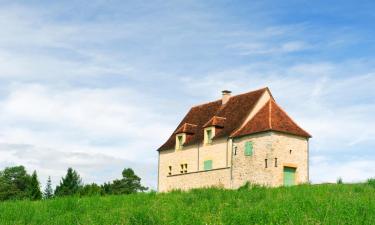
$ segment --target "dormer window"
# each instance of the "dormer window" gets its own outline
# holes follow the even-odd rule
[[[205,132],[207,132],[207,143],[210,143],[208,144],[212,143],[212,131],[213,130],[209,129]]]
[[[185,134],[180,134],[176,135],[176,150],[182,150],[184,142],[185,142],[186,136]]]
[[[204,135],[204,143],[207,144],[211,144],[212,142],[212,138],[213,140],[215,130],[214,129],[216,128],[212,127],[208,127],[210,128],[205,128]]]

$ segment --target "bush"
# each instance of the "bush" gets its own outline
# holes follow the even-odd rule
[[[375,178],[370,178],[367,180],[367,184],[375,188]]]

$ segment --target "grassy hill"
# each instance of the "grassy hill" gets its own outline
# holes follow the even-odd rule
[[[162,194],[152,193],[145,193],[132,195],[78,198],[72,197],[33,202],[29,201],[6,202],[0,203],[0,224],[133,224],[375,224],[375,186],[370,184],[325,184],[323,185],[304,185],[292,187],[270,188],[254,187],[237,190],[207,189],[200,189],[187,192],[176,192]]]

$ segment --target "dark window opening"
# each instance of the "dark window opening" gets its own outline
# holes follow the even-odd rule
[[[265,168],[268,168],[267,161],[267,159],[265,159]]]
[[[289,153],[292,154],[292,150],[289,150]]]
[[[237,155],[237,146],[234,146],[234,155]]]
[[[277,164],[277,158],[275,158],[275,167],[279,166]]]
[[[172,166],[169,166],[169,170],[168,175],[172,175]]]

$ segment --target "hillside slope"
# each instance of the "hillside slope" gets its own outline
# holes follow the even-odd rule
[[[147,193],[132,195],[78,198],[74,197],[65,198],[34,202],[27,201],[9,202],[0,203],[0,224],[146,224],[375,224],[375,187],[367,184],[326,184],[324,185],[305,185],[286,188],[264,188],[256,187],[237,190],[205,189],[195,190],[188,192],[175,192],[163,194]]]

